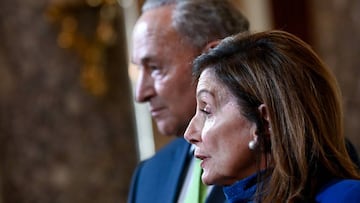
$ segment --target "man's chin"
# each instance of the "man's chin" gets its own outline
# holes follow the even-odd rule
[[[170,124],[166,122],[164,122],[158,121],[157,123],[156,121],[157,127],[157,131],[158,129],[159,133],[165,136],[180,136],[182,135],[177,135],[176,130],[173,129],[175,128],[170,127]]]

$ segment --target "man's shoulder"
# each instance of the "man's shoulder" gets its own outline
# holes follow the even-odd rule
[[[183,137],[179,137],[177,138],[176,138],[171,141],[159,150],[155,155],[156,156],[157,154],[166,153],[170,151],[178,150],[179,148],[182,149],[188,147],[190,145]]]
[[[137,181],[143,181],[150,182],[153,184],[160,182],[167,182],[162,179],[169,179],[169,176],[175,176],[180,175],[184,168],[184,164],[186,163],[186,156],[190,146],[183,138],[176,138],[168,144],[161,149],[151,157],[147,159],[142,161],[137,167],[135,173],[134,178],[136,177]],[[158,178],[161,177],[161,180]]]
[[[145,161],[146,162],[151,162],[166,159],[175,155],[173,154],[183,154],[184,151],[188,151],[190,145],[184,138],[180,137],[181,138],[176,138],[157,151],[154,155]]]

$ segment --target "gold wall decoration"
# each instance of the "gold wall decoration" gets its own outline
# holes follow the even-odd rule
[[[107,51],[116,41],[117,36],[116,29],[116,20],[118,13],[118,5],[116,0],[85,0],[67,1],[55,1],[49,4],[45,14],[46,19],[51,23],[55,25],[60,29],[57,38],[57,43],[59,47],[75,51],[81,59],[82,65],[80,79],[82,86],[93,95],[99,97],[103,96],[107,93],[108,87],[106,77]]]

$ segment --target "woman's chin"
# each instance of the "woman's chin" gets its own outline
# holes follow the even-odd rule
[[[202,182],[206,185],[222,185],[218,183],[221,183],[221,177],[217,177],[213,175],[210,173],[208,173],[204,172],[202,176]]]
[[[234,177],[230,177],[214,175],[205,171],[204,172],[202,175],[202,182],[206,185],[212,185],[227,186],[231,185],[236,182],[236,178],[235,180]]]
[[[203,183],[206,185],[212,185],[214,184],[212,178],[211,180],[211,176],[209,174],[205,169],[204,171],[201,178]]]

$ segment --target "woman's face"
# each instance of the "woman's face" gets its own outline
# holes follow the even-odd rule
[[[255,138],[256,124],[245,118],[241,113],[241,107],[237,104],[235,96],[231,94],[227,87],[216,78],[213,70],[208,68],[203,71],[199,79],[197,87],[197,108],[195,116],[192,119],[185,133],[185,139],[189,142],[196,145],[195,152],[195,157],[201,159],[201,167],[203,168],[202,181],[206,184],[229,185],[256,172],[255,153],[248,148],[248,143]]]

